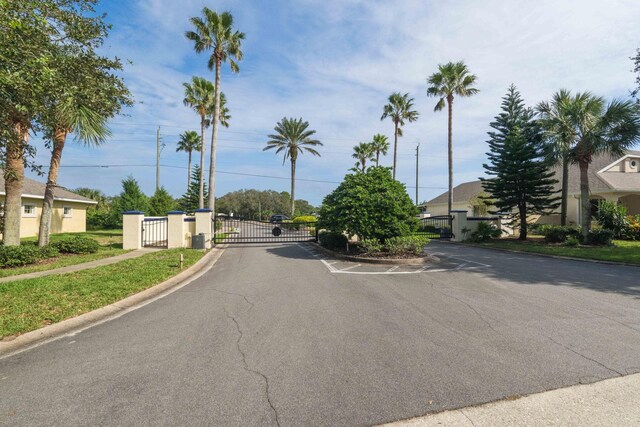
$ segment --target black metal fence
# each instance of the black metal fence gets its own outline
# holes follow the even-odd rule
[[[427,237],[433,239],[448,239],[453,237],[452,230],[452,216],[448,215],[443,215],[441,216],[434,216],[420,219],[420,224],[418,230],[415,234]]]
[[[235,217],[225,217],[214,220],[214,243],[271,243],[294,242],[317,241],[317,230],[314,222],[295,222],[285,221],[271,222],[246,219]]]
[[[145,218],[142,222],[142,231],[141,239],[143,247],[149,247],[166,248],[168,245],[168,218],[164,217],[165,218]]]

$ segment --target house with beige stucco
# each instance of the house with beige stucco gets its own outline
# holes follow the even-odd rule
[[[76,232],[86,232],[86,218],[87,208],[97,204],[97,202],[69,191],[61,187],[57,187],[54,191],[54,200],[52,216],[51,233]],[[20,237],[32,237],[38,235],[40,220],[46,185],[40,182],[25,177],[22,198],[20,232]],[[0,169],[0,203],[4,206],[5,186],[3,175]]]
[[[628,151],[622,156],[599,155],[594,157],[589,169],[590,196],[592,213],[596,213],[599,200],[607,200],[617,202],[628,208],[628,214],[635,215],[640,214],[640,151]],[[461,184],[453,188],[453,210],[462,210],[467,211],[469,216],[482,216],[487,207],[482,206],[479,196],[485,194],[481,182],[478,180]],[[577,165],[570,165],[569,172],[567,224],[579,225],[581,216],[580,191],[580,173]],[[447,214],[448,191],[421,205],[422,211],[428,215],[434,216]],[[560,215],[559,210],[552,215],[532,217],[532,222],[543,224],[560,224]],[[556,167],[556,189],[560,195],[561,185],[561,169]]]

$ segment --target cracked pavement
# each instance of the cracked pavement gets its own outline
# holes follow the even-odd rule
[[[332,274],[321,262],[297,244],[229,247],[211,271],[174,293],[116,319],[0,360],[0,425],[332,425],[371,425],[523,395],[640,372],[640,268],[607,265],[515,254],[434,242],[427,247],[431,251],[491,266],[487,268],[401,275],[362,275]]]

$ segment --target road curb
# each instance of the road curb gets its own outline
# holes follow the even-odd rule
[[[458,242],[446,242],[450,244],[458,244],[462,246],[486,249],[500,252],[531,255],[550,258],[576,261],[599,264],[631,267],[640,268],[640,264],[627,263],[614,261],[598,260],[583,258],[571,257],[558,255],[546,254],[508,249],[491,247],[480,245]]]
[[[120,316],[143,306],[167,295],[199,278],[212,268],[228,245],[219,245],[213,248],[192,266],[165,281],[116,302],[72,318],[66,319],[57,323],[20,335],[13,339],[0,341],[0,359],[49,341],[55,340],[73,331],[86,329]]]
[[[339,259],[356,262],[374,264],[401,265],[409,265],[424,264],[429,262],[433,262],[437,263],[441,261],[439,258],[433,255],[429,254],[423,257],[400,259],[372,258],[352,256],[346,255],[329,250],[314,242],[309,242],[317,249],[326,254]]]

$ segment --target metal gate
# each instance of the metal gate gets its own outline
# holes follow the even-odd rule
[[[214,243],[275,243],[294,242],[317,241],[317,230],[314,222],[302,222],[280,221],[271,222],[233,217],[222,217],[214,221]]]
[[[142,233],[141,238],[143,247],[147,247],[166,248],[168,245],[168,218],[164,217],[150,217],[148,218],[144,218],[142,222]]]
[[[443,215],[441,216],[433,216],[420,219],[420,224],[418,230],[415,234],[427,237],[431,239],[449,239],[453,237],[452,228],[452,216],[448,215]]]

